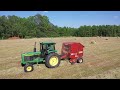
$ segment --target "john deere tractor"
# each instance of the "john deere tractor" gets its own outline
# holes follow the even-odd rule
[[[25,73],[26,72],[30,72],[34,70],[34,69],[33,65],[36,64],[45,63],[45,66],[49,68],[54,68],[59,66],[60,62],[60,56],[58,55],[56,50],[55,49],[55,44],[57,43],[49,42],[44,42],[40,43],[40,51],[36,51],[36,41],[35,44],[33,52],[29,52],[21,54],[22,60],[21,59],[21,64],[24,68]]]

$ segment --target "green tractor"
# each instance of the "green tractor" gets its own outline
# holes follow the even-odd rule
[[[45,63],[45,66],[49,68],[54,68],[59,66],[60,62],[60,56],[58,55],[56,50],[55,49],[55,44],[57,43],[51,42],[44,42],[40,43],[40,51],[36,51],[36,41],[35,44],[33,52],[29,52],[21,54],[22,60],[21,59],[21,64],[24,68],[25,73],[26,72],[30,72],[34,70],[34,69],[33,65],[36,64]]]

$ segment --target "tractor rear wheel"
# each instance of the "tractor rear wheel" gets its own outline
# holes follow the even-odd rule
[[[24,71],[27,72],[31,72],[35,69],[34,68],[32,64],[29,64],[24,66]]]
[[[45,66],[49,68],[54,68],[59,66],[60,62],[60,56],[56,53],[52,53],[48,55],[47,56],[45,60]]]
[[[83,63],[83,58],[78,58],[77,61],[77,63]]]

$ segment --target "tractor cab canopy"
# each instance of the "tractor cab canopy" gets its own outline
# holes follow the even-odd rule
[[[55,50],[55,44],[57,43],[51,42],[44,42],[40,43],[40,50],[44,50],[42,49],[47,50]]]
[[[47,44],[45,45],[52,44],[57,44],[53,42],[43,42],[39,44]]]

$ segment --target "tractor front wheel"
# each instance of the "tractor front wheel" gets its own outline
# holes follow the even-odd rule
[[[52,53],[48,55],[47,56],[45,60],[45,66],[49,68],[54,68],[59,66],[60,62],[60,58],[58,54],[56,53]]]
[[[27,72],[32,72],[34,69],[32,64],[29,64],[24,66],[24,71]]]

